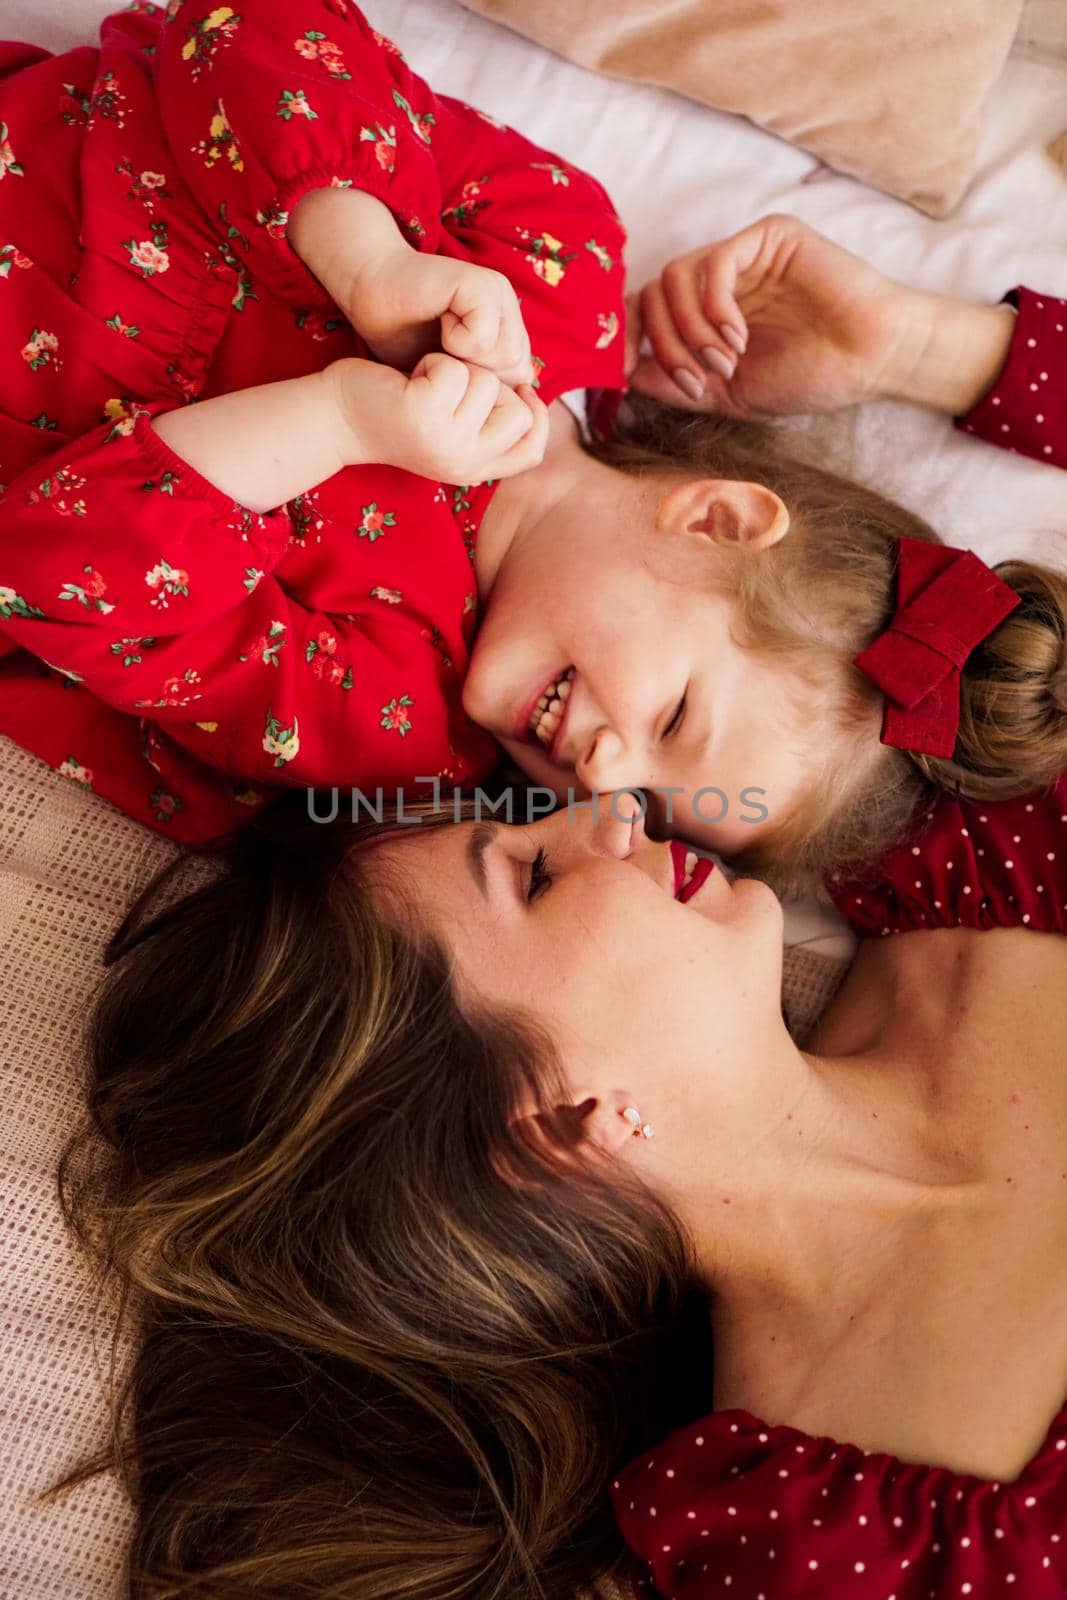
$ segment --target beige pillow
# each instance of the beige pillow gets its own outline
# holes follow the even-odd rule
[[[1019,22],[1022,0],[669,0],[463,0],[472,9],[509,26],[579,64],[614,76],[668,87],[721,110],[741,114],[834,167],[901,198],[934,216],[948,215],[961,198],[972,175],[983,103],[1002,68]]]

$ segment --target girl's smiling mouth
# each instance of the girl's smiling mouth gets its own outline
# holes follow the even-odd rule
[[[560,735],[566,721],[567,705],[575,675],[575,667],[571,665],[564,670],[556,672],[527,703],[516,730],[517,737],[527,743],[533,743],[544,749],[552,756],[560,740]]]

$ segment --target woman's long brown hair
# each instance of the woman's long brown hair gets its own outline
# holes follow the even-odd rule
[[[301,821],[292,805],[252,826],[228,858],[178,899],[174,868],[145,892],[116,936],[89,1032],[89,1130],[66,1155],[61,1186],[74,1229],[126,1295],[137,1349],[120,1403],[114,1455],[136,1502],[128,1588],[135,1600],[402,1600],[567,1600],[619,1558],[606,1495],[613,1468],[646,1440],[663,1364],[662,1345],[687,1279],[686,1248],[670,1215],[647,1195],[578,1155],[563,1119],[550,1049],[523,1018],[460,1009],[443,949],[398,931],[377,910],[364,872],[373,830]],[[518,1103],[540,1105],[544,1135],[531,1144],[513,1122]]]

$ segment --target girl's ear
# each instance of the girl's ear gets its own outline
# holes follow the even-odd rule
[[[747,481],[700,479],[677,484],[666,493],[658,505],[655,525],[662,532],[710,540],[714,544],[744,547],[755,550],[766,549],[778,543],[789,532],[790,518],[784,503],[775,492],[763,485]]]

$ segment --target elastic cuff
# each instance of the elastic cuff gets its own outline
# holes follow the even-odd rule
[[[145,463],[147,476],[160,478],[167,473],[180,481],[183,496],[192,495],[207,502],[213,515],[223,517],[248,547],[250,552],[269,551],[273,556],[279,544],[283,546],[288,542],[290,527],[288,513],[283,505],[267,513],[253,511],[222,491],[179,454],[158,434],[153,425],[155,419],[174,410],[169,402],[157,402],[147,407],[137,409],[130,441]]]
[[[426,184],[415,176],[392,176],[374,159],[361,157],[356,175],[342,179],[338,173],[351,171],[350,165],[342,161],[304,171],[280,185],[271,213],[276,220],[268,235],[277,248],[270,260],[270,284],[282,298],[325,311],[334,305],[326,290],[294,250],[284,230],[293,208],[305,194],[322,187],[355,187],[387,206],[406,240],[416,249],[430,254],[436,250],[440,234],[439,215],[426,213]]]
[[[1017,307],[1016,325],[1005,364],[995,384],[970,412],[954,420],[960,430],[1017,453],[1047,462],[1057,454],[1052,435],[1067,400],[1067,301],[1019,286],[1004,295],[1002,302]]]

